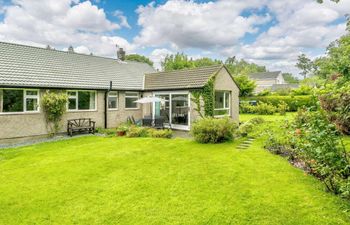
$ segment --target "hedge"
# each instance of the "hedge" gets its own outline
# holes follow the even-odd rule
[[[309,95],[306,95],[302,96],[259,96],[251,97],[241,98],[241,101],[254,101],[266,103],[269,103],[277,107],[280,103],[282,101],[286,103],[289,107],[289,111],[296,111],[301,107],[305,106],[306,107],[311,107],[316,106],[316,102],[317,102],[314,96]]]

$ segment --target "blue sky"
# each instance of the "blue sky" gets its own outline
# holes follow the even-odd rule
[[[280,70],[288,72],[298,73],[294,65],[299,54],[304,52],[313,58],[323,54],[328,44],[345,33],[345,14],[350,12],[350,0],[344,0],[338,4],[326,0],[324,4],[319,4],[314,0],[218,0],[214,1],[194,0],[190,1],[182,0],[160,0],[152,1],[140,0],[136,1],[108,0],[0,0],[0,41],[12,42],[40,46],[50,45],[58,49],[66,50],[69,45],[73,46],[77,52],[87,54],[91,52],[97,55],[115,57],[116,44],[126,49],[127,53],[139,53],[150,57],[158,68],[166,55],[178,52],[184,52],[194,58],[207,57],[222,59],[233,56],[267,66],[271,70]]]

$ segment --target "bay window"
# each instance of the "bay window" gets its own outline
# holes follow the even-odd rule
[[[109,92],[108,95],[108,109],[118,109],[118,92],[112,91],[113,92]]]
[[[9,113],[30,112],[39,112],[39,90],[19,89],[0,89],[0,113]]]
[[[138,107],[137,103],[135,101],[139,99],[139,93],[137,92],[125,92],[125,108],[128,109],[137,109]]]
[[[94,91],[68,91],[68,111],[85,110],[96,110],[96,92]]]
[[[223,116],[230,115],[230,92],[228,91],[216,91],[215,94],[215,101],[214,116]]]

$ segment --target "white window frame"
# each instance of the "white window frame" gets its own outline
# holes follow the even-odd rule
[[[0,88],[0,89],[2,93],[0,97],[1,97],[0,105],[1,103],[0,110],[1,108],[0,114],[7,114],[5,115],[12,114],[25,114],[40,113],[40,89],[32,89],[14,88]],[[3,106],[4,98],[3,100],[4,95],[3,90],[19,90],[23,91],[23,100],[22,98],[23,104],[23,111],[17,112],[3,112]],[[27,106],[26,101],[28,99],[37,99],[37,109],[35,110],[27,110]],[[28,91],[36,91],[37,93],[37,95],[27,95],[26,92]]]
[[[67,108],[67,112],[90,112],[97,111],[97,91],[87,90],[67,90],[66,92],[68,96]],[[95,93],[95,100],[94,109],[81,109],[83,110],[78,109],[78,100],[79,102],[78,96],[78,92],[91,92]],[[69,109],[69,99],[75,99],[76,103],[76,108],[74,109]],[[75,96],[71,96],[70,97],[69,92],[75,92],[76,94]]]
[[[40,94],[39,90],[33,89],[24,89],[23,99],[24,103],[23,102],[24,108],[24,112],[40,112]],[[36,99],[37,101],[38,107],[37,105],[37,110],[27,110],[27,102],[26,100],[29,99]],[[27,95],[27,91],[36,91],[37,93],[37,95]]]
[[[216,92],[220,92],[224,93],[223,100],[223,104],[224,104],[223,108],[215,108],[215,102],[214,105],[214,117],[221,117],[230,116],[231,114],[231,93],[230,91],[222,90],[215,90],[215,94]],[[227,110],[228,112],[227,114],[221,115],[215,115],[215,111],[224,111],[222,110]],[[226,102],[227,94],[228,94],[229,101],[228,102],[228,106],[226,106]]]
[[[188,91],[161,91],[157,92],[153,92],[153,96],[155,97],[158,95],[169,95],[169,111],[170,115],[172,114],[172,101],[173,95],[188,95],[188,108],[190,109],[188,112],[188,124],[186,125],[181,125],[173,124],[172,121],[172,117],[171,115],[169,119],[169,124],[167,125],[165,125],[165,127],[175,129],[184,130],[189,131],[191,126],[191,110],[192,112],[191,93]],[[153,119],[155,119],[155,103],[153,103],[153,108],[152,112],[153,116]],[[170,123],[170,127],[169,125]]]
[[[108,94],[107,105],[108,103],[108,110],[112,111],[114,110],[118,110],[119,108],[119,95],[118,91],[110,91]],[[109,100],[110,96],[112,98],[116,98],[116,108],[110,108],[109,105]]]
[[[140,93],[138,92],[128,91],[124,93],[124,100],[125,98],[124,108],[127,110],[132,110],[139,109],[139,105],[140,104],[136,103],[136,108],[130,108],[126,106],[126,99],[129,98],[136,99],[135,101],[139,99],[140,97]],[[129,94],[137,94],[137,96],[126,96]]]

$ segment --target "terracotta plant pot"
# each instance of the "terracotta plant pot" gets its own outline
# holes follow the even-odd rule
[[[117,133],[117,136],[125,136],[126,132],[124,131],[117,131],[116,135]]]

